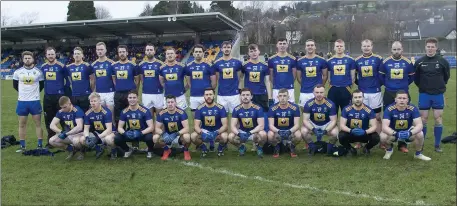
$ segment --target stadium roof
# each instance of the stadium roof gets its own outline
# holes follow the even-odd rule
[[[41,40],[58,40],[67,38],[78,39],[82,39],[102,37],[123,37],[139,35],[152,34],[158,35],[167,34],[205,32],[209,32],[229,30],[241,30],[242,26],[219,12],[213,12],[209,13],[201,13],[153,16],[131,18],[75,21],[52,23],[36,24],[12,26],[1,27],[1,41],[17,42]]]

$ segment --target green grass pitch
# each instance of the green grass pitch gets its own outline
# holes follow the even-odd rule
[[[375,146],[370,157],[363,156],[335,158],[319,155],[309,158],[306,152],[300,149],[298,158],[292,159],[286,154],[277,159],[267,156],[260,160],[251,152],[239,158],[236,147],[230,145],[224,157],[220,158],[214,153],[210,153],[206,159],[199,159],[199,153],[193,152],[191,162],[185,163],[181,154],[174,160],[162,162],[158,156],[148,161],[144,155],[138,153],[129,159],[119,158],[115,161],[110,161],[106,156],[96,161],[93,152],[87,154],[84,161],[65,161],[66,154],[59,153],[54,157],[27,157],[15,152],[16,146],[1,150],[2,182],[1,204],[8,205],[141,205],[147,204],[172,205],[343,205],[380,205],[419,204],[456,205],[456,145],[443,145],[444,153],[439,154],[433,151],[433,117],[430,115],[429,126],[424,154],[431,157],[433,161],[427,162],[413,159],[413,145],[409,145],[410,151],[407,155],[395,151],[391,160],[383,160],[384,151]],[[1,136],[12,134],[17,137],[17,117],[15,113],[17,94],[10,81],[2,81]],[[444,137],[456,131],[456,81],[454,68],[446,95],[446,106],[444,116]],[[35,147],[36,141],[32,121],[29,117],[28,137],[27,144],[29,149]],[[417,104],[417,89],[413,83],[411,89],[412,103]],[[294,96],[298,99],[299,89]],[[302,144],[296,148],[303,148]]]

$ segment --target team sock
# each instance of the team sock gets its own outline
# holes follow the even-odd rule
[[[20,140],[20,144],[21,148],[25,148],[26,146],[26,141],[24,140]]]
[[[223,150],[225,146],[225,144],[223,144],[219,143],[218,147],[218,151],[221,152],[223,152]]]
[[[313,141],[312,141],[308,143],[308,147],[311,148],[313,148],[314,150],[315,146],[315,145]]]
[[[278,143],[275,147],[275,150],[279,151],[280,149],[280,145]]]
[[[42,146],[43,139],[38,139],[38,145],[37,145],[40,149]]]
[[[96,145],[95,148],[96,152],[100,152],[101,150],[101,146],[100,145]]]
[[[256,146],[257,148],[257,150],[262,150],[262,146],[258,145]]]
[[[327,146],[327,154],[331,154],[334,152],[332,151],[333,149],[334,144],[328,143]]]
[[[203,152],[207,152],[207,147],[205,143],[202,143],[200,147],[202,151]]]
[[[166,145],[163,147],[164,151],[169,150],[169,149],[168,145]]]
[[[72,145],[68,145],[66,149],[67,151],[72,152],[73,152],[73,146]]]
[[[188,151],[188,147],[187,146],[183,146],[182,149],[183,153],[184,152]]]
[[[114,149],[111,149],[111,154],[116,154],[117,152],[116,148],[112,148]]]
[[[385,150],[390,152],[393,151],[393,147],[389,148]]]
[[[435,147],[439,147],[440,145],[440,143],[442,135],[443,129],[443,125],[441,124],[437,125],[435,125],[434,129],[435,143]]]
[[[214,148],[214,144],[215,146],[214,141],[210,141],[209,144],[210,142],[210,148]]]
[[[424,136],[424,140],[426,138],[427,130],[427,124],[423,124],[423,129],[422,129]]]
[[[416,156],[421,154],[423,152],[419,151],[416,151],[415,154]]]

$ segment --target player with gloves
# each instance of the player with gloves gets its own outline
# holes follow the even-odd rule
[[[102,105],[101,98],[100,94],[94,92],[89,95],[89,99],[91,108],[86,112],[84,119],[84,135],[80,139],[81,144],[88,148],[95,149],[96,153],[96,159],[100,158],[104,151],[104,147],[108,145],[111,147],[111,156],[117,155],[117,152],[115,148],[114,141],[115,134],[112,131],[112,114],[110,110],[106,107]],[[94,135],[90,135],[91,132]]]
[[[84,114],[83,110],[79,107],[72,104],[69,97],[65,96],[59,97],[59,105],[61,108],[51,122],[50,127],[56,134],[50,140],[50,145],[59,148],[66,149],[69,153],[66,159],[70,160],[81,147],[80,138],[83,134],[83,122]],[[83,159],[83,153],[77,159]],[[57,127],[60,122],[62,130]]]
[[[129,106],[121,111],[120,118],[118,125],[117,133],[114,139],[115,146],[118,146],[124,150],[124,158],[128,158],[133,153],[133,149],[129,147],[126,143],[129,142],[140,141],[144,141],[148,147],[147,158],[152,158],[152,153],[154,145],[152,132],[154,131],[152,116],[150,110],[143,106],[138,104],[138,94],[137,90],[132,90],[128,92],[128,98]]]
[[[155,133],[153,139],[155,144],[159,144],[163,145],[164,151],[161,160],[167,160],[171,152],[171,147],[173,143],[178,143],[181,147],[184,153],[184,159],[188,161],[192,159],[191,158],[188,148],[190,144],[190,137],[189,130],[188,117],[185,111],[177,107],[176,97],[172,95],[167,95],[165,99],[166,99],[167,108],[161,111],[158,116],[156,121],[155,128]]]
[[[393,152],[393,142],[400,141],[408,143],[409,142],[414,142],[416,149],[414,158],[426,161],[430,161],[432,159],[422,154],[422,148],[424,140],[424,135],[422,131],[423,125],[418,108],[415,106],[409,103],[408,92],[401,90],[396,93],[395,102],[385,109],[382,125],[382,133],[380,134],[381,142],[386,145],[386,151],[384,159],[390,159]]]
[[[363,149],[363,153],[369,154],[371,149],[380,142],[380,137],[376,131],[378,126],[375,111],[368,106],[363,103],[364,97],[362,91],[358,90],[354,90],[352,94],[352,104],[348,105],[342,110],[342,114],[340,118],[340,131],[338,136],[340,144],[342,145],[355,156],[357,154],[357,150],[349,144],[351,143],[360,142],[367,143]]]
[[[208,143],[212,141],[219,141],[218,150],[218,156],[220,157],[224,155],[223,151],[225,147],[228,140],[228,136],[227,131],[228,127],[227,118],[227,113],[224,107],[220,104],[214,102],[215,93],[214,89],[210,88],[205,88],[204,95],[205,103],[200,105],[197,109],[195,114],[194,125],[194,131],[191,135],[191,140],[196,146],[201,148],[201,157],[206,157],[208,150],[205,143]]]
[[[299,128],[300,111],[299,106],[289,101],[289,91],[286,89],[280,89],[276,98],[278,98],[279,102],[271,107],[268,113],[269,123],[268,141],[271,145],[275,147],[273,155],[274,159],[275,158],[279,157],[280,147],[279,142],[285,142],[290,148],[290,153],[291,157],[296,157],[295,149],[295,145],[298,144],[301,138],[301,134]]]
[[[264,129],[264,116],[262,107],[252,102],[253,96],[249,88],[243,88],[240,93],[241,99],[242,104],[235,107],[232,113],[231,128],[231,132],[228,137],[230,142],[235,146],[239,147],[239,152],[240,156],[244,156],[246,149],[245,143],[249,140],[255,142],[257,149],[257,153],[258,157],[263,158],[263,152],[262,148],[264,144],[267,140],[267,135]]]
[[[325,93],[325,87],[321,84],[319,84],[314,87],[313,91],[314,97],[306,102],[304,106],[303,113],[303,126],[301,130],[302,136],[303,138],[309,146],[309,154],[313,155],[317,150],[317,148],[313,141],[312,142],[311,132],[315,134],[317,138],[317,141],[321,141],[322,137],[325,135],[329,136],[327,147],[327,155],[332,155],[334,145],[337,141],[338,130],[337,123],[337,109],[334,103],[330,100],[324,97]]]

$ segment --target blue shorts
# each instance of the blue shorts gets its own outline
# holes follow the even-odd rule
[[[18,101],[17,103],[16,114],[19,116],[28,116],[29,114],[33,115],[37,115],[41,114],[42,110],[42,107],[39,100],[35,101]]]
[[[444,94],[430,95],[431,94],[421,93],[419,95],[419,99],[418,104],[419,110],[429,110],[430,108],[437,109],[443,109],[444,107]]]

